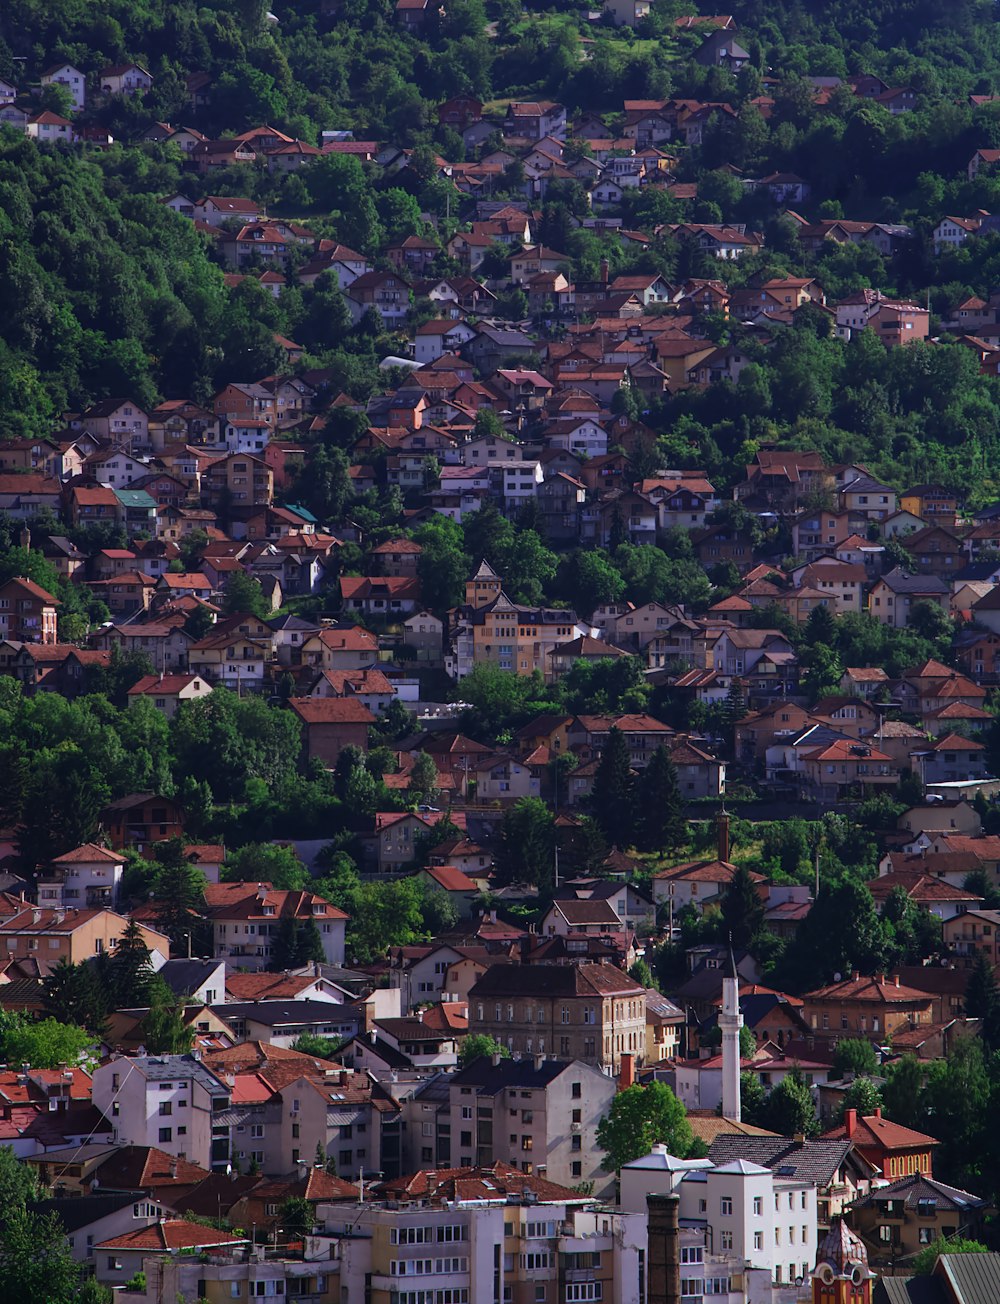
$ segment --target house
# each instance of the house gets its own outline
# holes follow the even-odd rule
[[[101,825],[114,849],[132,848],[141,854],[156,842],[182,835],[184,831],[183,814],[180,804],[169,798],[161,797],[153,793],[136,793],[114,800],[101,814]]]
[[[587,963],[576,965],[539,965],[497,964],[490,966],[469,991],[469,1034],[489,1034],[521,1055],[554,1054],[562,1058],[580,1059],[617,1074],[623,1055],[630,1055],[640,1064],[645,1054],[645,990],[615,966]]]
[[[933,1153],[938,1144],[936,1139],[883,1118],[881,1109],[877,1108],[874,1114],[869,1116],[859,1115],[856,1110],[847,1109],[842,1124],[823,1134],[827,1137],[850,1139],[859,1154],[882,1173],[889,1181],[914,1174],[931,1175]]]
[[[908,625],[912,608],[919,602],[932,602],[946,611],[951,590],[945,579],[935,574],[915,575],[898,567],[881,576],[871,588],[868,598],[868,613],[882,623],[901,629]]]
[[[128,691],[127,700],[130,707],[142,700],[149,701],[169,719],[173,718],[183,701],[197,701],[211,693],[213,686],[196,674],[155,674],[141,677]]]
[[[57,641],[57,623],[60,600],[26,577],[13,577],[0,586],[0,640],[54,645]]]
[[[508,105],[502,128],[504,136],[532,142],[548,137],[561,141],[565,141],[567,120],[566,110],[563,105],[549,101],[527,102],[512,101]]]
[[[649,16],[651,7],[650,0],[604,0],[603,11],[611,15],[616,26],[623,26],[634,27]]]
[[[740,72],[750,61],[750,53],[736,41],[731,31],[715,30],[709,34],[694,55],[694,60],[702,66],[723,68],[734,74]]]
[[[41,86],[54,85],[63,86],[69,93],[71,110],[75,113],[81,111],[86,105],[86,78],[84,73],[73,65],[65,62],[55,64],[45,69],[40,76]]]
[[[107,96],[118,95],[125,95],[129,96],[144,93],[152,87],[153,81],[151,74],[139,65],[131,63],[108,66],[99,73],[99,81],[102,93]]]
[[[339,583],[344,609],[349,614],[359,612],[370,618],[377,618],[393,622],[417,612],[420,606],[420,580],[412,575],[395,576],[341,576]]]
[[[715,901],[722,896],[736,871],[736,867],[725,859],[687,862],[658,872],[652,878],[653,899],[657,906],[670,904],[676,913],[688,905],[700,912],[707,902]],[[764,882],[763,875],[751,874],[755,882]]]
[[[304,753],[308,759],[317,758],[332,770],[344,746],[354,746],[363,751],[368,750],[368,730],[376,718],[364,703],[355,697],[309,697],[289,699],[288,705],[304,725],[303,743]]]
[[[109,909],[98,907],[49,908],[22,903],[22,908],[0,918],[0,947],[6,959],[16,963],[22,972],[44,978],[64,959],[75,965],[101,954],[112,954],[129,923],[127,919]],[[169,957],[169,939],[140,923],[143,940],[151,952],[151,963],[155,969]]]
[[[897,1031],[904,1031],[929,1021],[931,999],[927,994],[901,985],[898,978],[887,980],[884,974],[869,977],[856,974],[805,994],[803,1014],[815,1037],[836,1040],[846,1037],[887,1040]]]
[[[47,869],[40,871],[37,881],[37,898],[39,906],[57,909],[65,907],[116,908],[125,861],[122,855],[92,843],[87,843],[56,858]]]
[[[869,1261],[876,1266],[895,1268],[931,1244],[961,1236],[976,1239],[982,1236],[992,1210],[987,1200],[934,1180],[928,1173],[917,1171],[875,1189],[855,1202],[847,1216],[850,1224],[869,1248]],[[934,1282],[935,1278],[910,1278],[910,1281]],[[952,1296],[947,1299],[973,1299],[974,1295]],[[938,1264],[945,1264],[955,1259],[944,1258]],[[935,1292],[931,1299],[946,1298]],[[905,1278],[897,1284],[909,1285]]]
[[[205,892],[206,912],[213,929],[214,957],[227,961],[227,967],[255,972],[270,968],[272,940],[281,936],[283,932],[304,929],[314,925],[318,931],[327,965],[343,966],[346,914],[317,894],[305,891],[274,890],[269,883],[228,882],[207,885]]]
[[[27,117],[26,132],[29,138],[48,143],[74,143],[77,139],[77,133],[71,121],[49,110],[45,110]]]

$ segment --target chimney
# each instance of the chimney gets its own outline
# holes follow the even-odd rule
[[[723,862],[729,862],[731,850],[730,841],[730,817],[726,811],[722,810],[717,818],[717,855],[719,860]]]
[[[603,285],[607,286],[609,282],[609,264],[607,258],[602,258],[600,262],[600,278]]]
[[[543,1054],[538,1054],[534,1056],[534,1067],[536,1071],[541,1071],[546,1060],[546,1056]]]
[[[882,1116],[882,1110],[881,1106],[877,1106],[875,1110],[875,1117],[881,1120]]]
[[[857,1110],[853,1108],[845,1109],[844,1120],[845,1130],[848,1138],[852,1138],[855,1134],[857,1122]]]
[[[492,1056],[492,1063],[494,1067],[499,1067],[502,1057],[499,1052],[495,1052]]]
[[[630,1053],[623,1053],[621,1056],[618,1089],[623,1092],[635,1084],[635,1071],[634,1056]]]
[[[176,1180],[178,1173],[178,1162],[176,1157],[171,1157],[169,1167],[169,1175],[172,1180]]]
[[[681,1304],[679,1208],[680,1197],[676,1194],[649,1193],[646,1198],[648,1214],[648,1304]]]
[[[898,973],[894,977],[894,984],[896,988],[900,988],[900,977]]]

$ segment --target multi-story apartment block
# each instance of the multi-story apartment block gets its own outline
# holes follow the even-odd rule
[[[188,1159],[214,1171],[226,1171],[230,1161],[232,1085],[205,1065],[198,1053],[178,1055],[115,1057],[97,1067],[93,1076],[93,1103],[113,1125],[115,1145],[152,1145],[178,1158]]]
[[[586,1300],[636,1304],[645,1299],[645,1216],[611,1210],[576,1192],[497,1163],[487,1168],[419,1172],[381,1186],[373,1202],[319,1205],[328,1235],[339,1237],[341,1304],[522,1304],[583,1304]]]
[[[646,1211],[648,1195],[678,1195],[680,1225],[690,1230],[689,1238],[681,1241],[682,1295],[729,1294],[731,1279],[742,1275],[745,1268],[764,1269],[776,1286],[792,1284],[808,1277],[817,1257],[817,1217],[816,1184],[810,1179],[788,1176],[739,1158],[716,1166],[708,1159],[680,1160],[670,1155],[664,1145],[655,1145],[650,1154],[621,1168],[621,1208],[634,1214]],[[707,1274],[716,1280],[709,1291],[683,1287],[684,1278],[704,1278]],[[687,1272],[685,1264],[701,1270]]]
[[[40,875],[37,884],[39,906],[58,908],[67,906],[112,907],[116,905],[124,867],[124,856],[92,843],[87,843],[70,851],[55,859],[48,870]]]
[[[404,1104],[413,1159],[423,1166],[434,1163],[439,1170],[455,1167],[488,1167],[498,1161],[567,1187],[590,1181],[598,1193],[613,1192],[613,1176],[600,1168],[602,1153],[596,1142],[596,1127],[610,1107],[617,1083],[591,1064],[538,1057],[515,1059],[483,1056],[444,1080],[445,1100],[438,1085],[417,1094]]]
[[[644,1058],[646,1033],[645,989],[617,967],[609,964],[537,965],[492,964],[469,991],[469,1033],[486,1033],[521,1055],[556,1055],[561,1059],[578,1059],[617,1074],[623,1054],[632,1055],[638,1063]]]

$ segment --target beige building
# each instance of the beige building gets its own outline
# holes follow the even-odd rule
[[[89,909],[32,907],[26,903],[24,908],[0,921],[0,956],[30,970],[36,968],[40,977],[45,977],[63,958],[72,963],[79,963],[100,954],[113,952],[129,921],[112,910],[93,908]],[[169,958],[169,939],[165,936],[140,924],[144,942],[151,951],[153,967],[157,969]]]
[[[646,1042],[646,990],[616,966],[599,964],[563,965],[535,965],[495,964],[488,969],[469,991],[469,1034],[488,1034],[520,1055],[556,1055],[562,1059],[578,1059],[617,1075],[623,1054],[632,1055],[637,1063],[644,1061]]]

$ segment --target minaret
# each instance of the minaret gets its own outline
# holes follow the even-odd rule
[[[722,1113],[724,1118],[741,1121],[741,1102],[740,1079],[741,1068],[740,1033],[743,1023],[739,1002],[739,980],[730,941],[727,970],[724,977],[722,990],[723,1000],[718,1022],[722,1033]]]

